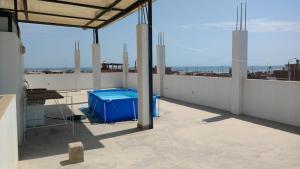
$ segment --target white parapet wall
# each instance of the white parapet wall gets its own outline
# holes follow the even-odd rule
[[[195,76],[173,75],[165,75],[164,82],[163,92],[165,97],[191,103],[202,105],[219,109],[227,111],[230,111],[230,107],[231,83],[231,78],[223,78],[207,77]],[[132,88],[136,88],[137,81],[136,77],[136,73],[129,73],[128,78],[128,86]],[[153,92],[157,91],[158,76],[155,74],[153,77]]]
[[[127,75],[128,79],[127,78],[128,82],[127,80],[127,85],[130,89],[131,88],[137,89],[137,73],[128,73],[128,77]]]
[[[128,76],[127,82],[128,88],[138,89],[137,88],[137,73],[128,73],[128,74],[127,78]],[[157,74],[153,74],[153,94],[157,94],[158,81],[158,77]]]
[[[29,83],[29,87],[32,88],[45,88],[55,90],[72,90],[76,89],[76,83],[75,74],[27,74],[26,73],[25,78]],[[106,72],[108,73],[104,73],[100,74],[102,75],[101,84],[102,88],[117,88],[122,87],[123,83],[122,74],[122,72]],[[93,87],[93,77],[92,73],[81,73],[79,79],[80,84],[79,85],[79,89],[92,89]]]
[[[299,102],[300,98],[300,82],[275,81],[267,80],[249,80],[245,80],[245,85],[243,91],[243,106],[242,114],[248,115],[273,121],[275,121],[300,127],[300,106]],[[231,96],[233,88],[232,87],[232,79],[230,78],[207,77],[199,76],[173,75],[165,75],[163,91],[165,97],[191,103],[210,107],[230,112],[231,108]],[[49,89],[64,90],[71,90],[74,86],[72,79],[73,74],[56,74],[52,75],[36,74],[25,76],[32,88],[37,88],[44,87]],[[102,81],[104,88],[123,87],[122,71],[117,73],[102,73]],[[92,88],[92,73],[83,73],[81,77],[81,89],[88,89]],[[128,73],[128,88],[137,88],[137,73]],[[156,95],[158,81],[158,77],[155,73],[153,76],[153,91]]]
[[[243,97],[243,113],[248,115],[279,122],[296,126],[300,126],[300,82],[294,81],[287,81],[265,80],[251,80],[249,79],[245,81],[245,85]]]
[[[18,161],[18,143],[17,122],[16,100],[16,99],[15,95],[0,95],[0,134],[1,132],[0,141],[0,158],[1,160],[0,165],[0,169],[17,169]]]
[[[227,111],[230,111],[230,107],[231,101],[230,103],[231,87],[231,78],[222,78],[208,77],[196,76],[174,75],[165,75],[163,92],[165,97],[183,101],[196,104],[215,108]]]
[[[261,80],[249,80],[245,80],[245,85],[243,91],[243,106],[242,114],[287,124],[300,127],[300,82]],[[165,97],[182,101],[210,107],[230,112],[231,108],[231,96],[233,88],[232,87],[232,79],[230,78],[207,77],[178,75],[165,75],[163,92]],[[136,88],[136,73],[129,73],[128,78],[128,85],[133,88]],[[154,88],[156,88],[156,80],[154,80]],[[154,74],[154,79],[157,78]]]

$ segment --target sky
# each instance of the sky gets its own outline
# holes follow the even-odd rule
[[[234,0],[158,0],[153,5],[153,56],[154,66],[156,63],[156,52],[157,36],[158,32],[164,32],[166,43],[166,62],[167,66],[230,66],[232,55],[232,32],[235,28],[236,12],[236,6],[242,1]],[[248,65],[282,65],[287,63],[290,58],[300,58],[300,0],[247,0],[247,7],[248,49]],[[91,67],[92,64],[91,59],[92,31],[78,28],[70,28],[54,26],[37,25],[20,23],[22,41],[26,48],[25,59],[25,67],[30,68],[47,68],[70,67],[74,67],[74,46],[75,40],[80,40],[81,62],[81,67]],[[122,63],[122,48],[124,43],[127,43],[129,55],[129,63],[132,67],[136,58],[136,35],[137,15],[133,14],[120,21],[99,30],[99,35],[102,61]]]

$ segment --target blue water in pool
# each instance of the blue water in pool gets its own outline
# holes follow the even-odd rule
[[[95,91],[93,94],[103,100],[113,100],[122,99],[137,98],[137,92],[132,90],[127,90],[129,91],[123,90],[110,90],[106,91],[103,91],[99,92]]]

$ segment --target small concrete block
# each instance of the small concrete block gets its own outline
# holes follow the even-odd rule
[[[69,155],[69,162],[72,163],[76,163],[83,162],[84,160],[84,151],[83,153],[84,149],[83,144],[80,142],[76,142],[72,143],[69,143],[68,147]]]

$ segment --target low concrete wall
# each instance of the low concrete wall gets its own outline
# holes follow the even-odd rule
[[[300,126],[300,106],[299,102],[300,98],[300,82],[271,81],[267,80],[246,80],[243,92],[243,113],[248,115],[297,126]],[[165,97],[205,106],[206,106],[226,111],[231,111],[231,106],[232,84],[232,78],[226,78],[206,77],[196,76],[174,75],[165,75],[163,91]],[[64,74],[62,75],[26,75],[26,78],[31,85],[30,88],[43,87],[50,89],[64,90],[67,89],[69,90],[74,88],[74,76],[71,74]],[[103,80],[102,81],[104,88],[122,87],[122,72],[118,73],[102,73]],[[83,89],[87,89],[92,88],[92,74],[82,74],[80,88]],[[137,73],[128,73],[128,87],[137,89]],[[155,73],[153,76],[153,91],[156,95],[158,77]]]
[[[243,92],[243,114],[274,121],[292,125],[300,127],[300,82],[275,81],[267,80],[249,80],[245,80],[245,84]],[[231,98],[232,82],[232,78],[201,77],[197,76],[171,75],[165,75],[163,92],[165,97],[214,108],[227,111],[231,111]],[[136,73],[129,73],[128,79],[128,83],[130,87],[136,88]],[[155,79],[154,83],[156,83]]]
[[[1,132],[0,141],[0,158],[1,160],[0,165],[0,169],[17,169],[18,161],[18,144],[17,123],[17,118],[16,103],[16,99],[15,95],[3,95],[1,96],[0,97],[0,134]]]
[[[137,73],[128,73],[127,82],[128,87],[131,88],[137,89]]]
[[[75,74],[25,74],[25,79],[29,82],[30,88],[45,88],[55,90],[71,90],[76,89],[76,87]],[[122,87],[122,72],[112,72],[110,73],[102,73],[102,78],[101,82],[102,84],[102,88],[113,88]],[[92,73],[81,73],[79,83],[80,81],[79,88],[82,89],[89,89],[93,88],[93,84]]]
[[[128,73],[127,82],[128,87],[131,88],[137,89],[137,73]],[[153,93],[156,94],[157,94],[158,78],[157,74],[153,74]]]
[[[163,90],[164,96],[170,98],[187,102],[201,105],[215,108],[227,111],[231,111],[230,110],[231,101],[230,103],[231,90],[231,78],[223,78],[207,77],[195,76],[173,75],[165,75],[164,82],[164,86]]]
[[[249,80],[251,79],[245,81],[245,84],[243,96],[243,113],[248,115],[266,119],[283,123],[294,125],[300,127],[300,82],[262,80]]]

